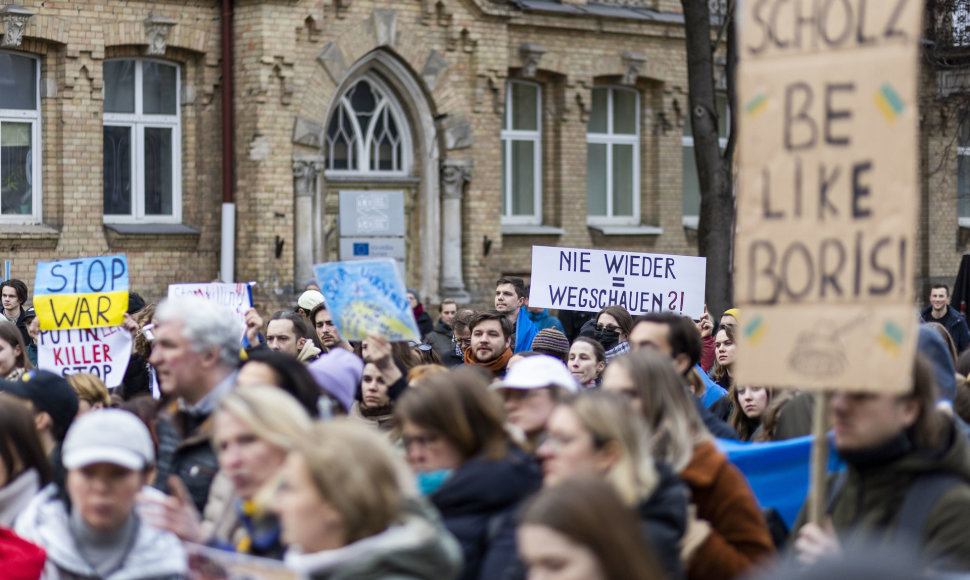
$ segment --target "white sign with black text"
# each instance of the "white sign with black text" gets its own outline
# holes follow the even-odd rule
[[[121,384],[131,356],[133,340],[131,334],[121,326],[87,329],[69,329],[41,331],[37,342],[38,368],[64,376],[75,373],[88,373],[97,376],[111,389]]]
[[[651,312],[668,311],[698,319],[703,315],[705,300],[706,258],[689,256],[653,254],[619,251],[533,246],[531,286],[529,306],[554,309],[596,312],[609,305],[621,305],[634,316]]]

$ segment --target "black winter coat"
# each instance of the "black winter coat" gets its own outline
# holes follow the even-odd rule
[[[517,562],[515,513],[521,502],[541,487],[542,476],[539,467],[526,452],[511,448],[503,459],[492,461],[479,457],[468,460],[453,473],[438,490],[428,498],[440,512],[445,526],[455,537],[461,546],[465,562],[462,580],[500,580],[508,574],[521,569]]]
[[[665,464],[657,463],[658,483],[654,492],[637,506],[643,532],[645,536],[667,575],[668,580],[676,580],[684,578],[684,573],[680,558],[679,543],[686,530],[689,493],[687,485]]]

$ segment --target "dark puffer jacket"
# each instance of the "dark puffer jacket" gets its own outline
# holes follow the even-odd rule
[[[467,460],[429,499],[441,514],[446,528],[455,536],[461,546],[465,561],[463,579],[500,580],[514,570],[520,570],[516,558],[516,529],[515,512],[522,501],[541,487],[541,471],[529,455],[518,449],[511,449],[503,459],[492,461],[480,457]]]
[[[642,528],[645,536],[667,574],[667,579],[676,580],[683,578],[684,574],[680,559],[679,544],[686,530],[687,525],[688,487],[666,464],[657,464],[658,483],[654,492],[637,506]]]

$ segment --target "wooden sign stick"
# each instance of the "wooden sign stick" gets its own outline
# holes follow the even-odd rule
[[[830,393],[819,391],[814,396],[813,421],[812,433],[813,437],[811,456],[811,466],[810,485],[808,501],[808,521],[820,526],[825,516],[827,491],[828,455],[827,421]]]

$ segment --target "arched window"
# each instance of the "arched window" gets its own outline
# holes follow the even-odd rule
[[[372,76],[366,76],[356,81],[341,95],[328,124],[325,139],[326,170],[332,174],[373,174],[408,175],[411,170],[411,157],[410,134],[405,118],[391,93],[381,81]]]

